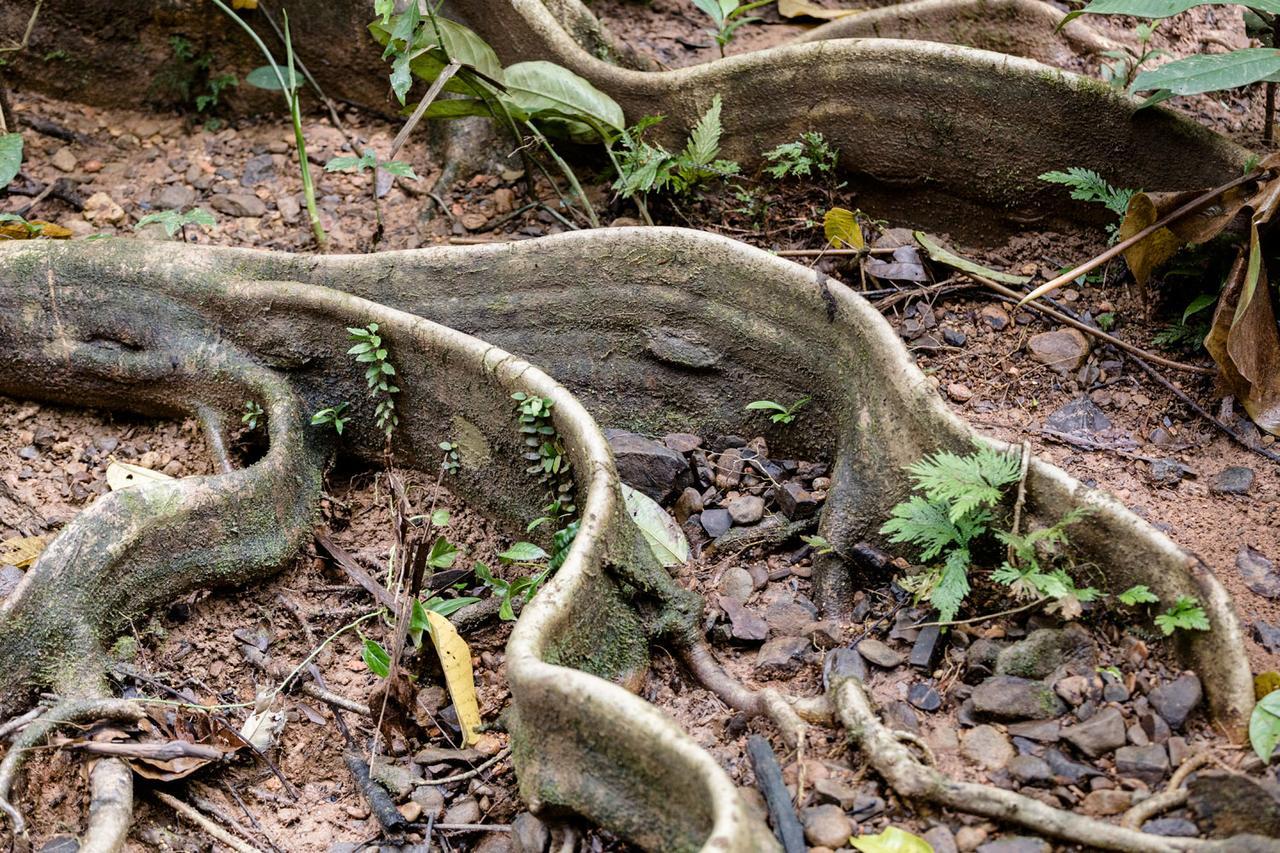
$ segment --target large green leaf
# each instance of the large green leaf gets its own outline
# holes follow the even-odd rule
[[[20,133],[7,133],[0,136],[0,188],[6,187],[17,174],[21,166],[23,149],[23,141]]]
[[[434,27],[430,19],[422,23],[412,46],[405,48],[401,39],[397,38],[397,55],[393,63],[393,86],[396,78],[406,67],[419,79],[430,83],[436,79],[450,60],[458,62],[500,85],[504,74],[501,64],[496,54],[484,40],[469,28],[437,15]],[[444,91],[468,95],[475,94],[475,83],[460,74],[446,83]],[[368,28],[377,42],[386,47],[396,33],[393,26],[386,26],[375,20]],[[440,37],[436,37],[437,26]]]
[[[688,542],[681,528],[665,510],[645,494],[622,483],[621,487],[627,512],[640,530],[645,541],[656,558],[666,567],[680,566],[689,559],[690,551]]]
[[[576,120],[594,128],[603,128],[620,134],[626,126],[622,108],[609,96],[597,89],[586,80],[564,67],[545,61],[529,61],[514,64],[506,69],[504,81],[507,89],[507,100],[528,114],[535,121],[544,118],[555,120]]]
[[[1018,285],[1027,283],[1030,279],[1025,276],[1020,276],[991,269],[956,255],[940,246],[931,238],[923,232],[917,230],[914,235],[931,259],[936,262],[964,272],[980,275],[1001,282]]]
[[[1059,27],[1084,14],[1097,14],[1126,15],[1144,18],[1166,18],[1179,14],[1197,6],[1210,5],[1243,5],[1251,8],[1274,13],[1280,12],[1280,0],[1194,0],[1096,0],[1081,10],[1072,12],[1065,17]]]
[[[1179,95],[1189,95],[1234,88],[1254,83],[1280,72],[1280,50],[1272,48],[1246,48],[1223,54],[1208,54],[1189,57],[1140,73],[1131,86],[1131,91],[1166,90]]]
[[[1249,726],[1250,740],[1255,752],[1264,763],[1269,763],[1276,746],[1280,741],[1280,691],[1273,691],[1259,700],[1252,713]]]
[[[288,81],[288,70],[280,66],[265,65],[254,69],[245,76],[246,83],[257,88],[272,91],[282,91],[281,80]]]

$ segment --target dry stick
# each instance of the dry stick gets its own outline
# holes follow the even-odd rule
[[[871,254],[875,255],[884,254],[891,254],[897,249],[890,247],[880,247],[865,249],[843,249],[833,248],[824,250],[820,249],[805,249],[779,250],[774,253],[779,257],[787,258],[792,257],[852,256]]]
[[[207,813],[219,821],[228,826],[246,840],[252,842],[257,839],[249,831],[212,801],[189,790],[188,793],[191,797],[193,806],[199,810]],[[268,836],[266,840],[269,846],[278,851],[280,850]],[[261,833],[261,827],[257,826],[259,830]]]
[[[1008,299],[1015,300],[1018,306],[1033,309],[1062,323],[1101,340],[1128,353],[1172,369],[1203,375],[1216,376],[1217,370],[1182,363],[1170,360],[1127,343],[1103,331],[1038,302],[1031,302],[1032,295],[1024,296],[984,276],[966,271],[962,273]],[[1038,294],[1044,292],[1045,288],[1041,287],[1032,292]]]
[[[768,741],[758,735],[753,735],[748,738],[747,751],[755,774],[757,785],[765,798],[774,832],[786,853],[804,853],[807,849],[802,828],[794,810],[789,793],[783,781],[781,770],[775,753]]]
[[[1139,829],[1146,821],[1159,814],[1182,805],[1187,799],[1189,795],[1183,784],[1191,773],[1200,768],[1213,762],[1213,757],[1208,753],[1201,752],[1186,759],[1173,774],[1165,790],[1136,804],[1123,814],[1121,825],[1133,829]]]
[[[961,620],[925,622],[908,626],[911,630],[929,627],[948,627],[960,625],[974,624],[1005,616],[1013,615],[1033,608],[1050,600],[1046,595],[1027,604],[1006,610]]]
[[[351,773],[379,823],[386,831],[396,833],[405,829],[409,824],[397,809],[389,793],[371,778],[369,765],[353,745],[343,751],[344,762]]]
[[[447,83],[461,69],[461,63],[452,60],[441,72],[396,136],[393,141],[388,159],[394,160],[396,155],[420,120]]]
[[[160,790],[153,790],[153,794],[156,798],[179,814],[197,825],[207,834],[219,842],[226,845],[239,853],[264,853],[260,849],[244,842],[232,835],[205,816],[195,808]]]
[[[1206,848],[1211,843],[1196,839],[1160,837],[1117,826],[1052,807],[1029,797],[987,785],[957,781],[921,763],[901,741],[880,720],[861,681],[855,678],[845,678],[832,687],[832,697],[840,719],[852,743],[861,749],[872,767],[900,797],[1027,827],[1039,833],[1088,847],[1137,853],[1173,853]]]
[[[463,781],[475,777],[508,756],[512,752],[512,747],[506,747],[487,761],[469,771],[459,774],[441,779],[431,779],[429,784],[438,785]],[[437,828],[441,828],[441,825],[437,824]]]
[[[349,577],[373,596],[379,605],[389,608],[395,608],[397,603],[394,595],[360,566],[350,554],[333,540],[327,533],[317,532],[314,539],[346,573]]]
[[[1013,537],[1018,537],[1022,512],[1024,508],[1026,496],[1026,482],[1031,454],[1031,450],[1029,441],[1023,441],[1020,450],[1021,461],[1017,493],[1014,508],[1010,531]],[[1016,551],[1011,541],[1007,547],[1007,558],[1011,566],[1017,566]]]
[[[1109,248],[1092,259],[1039,286],[1021,299],[1020,305],[1027,303],[1072,281],[1106,263],[1160,229],[1206,205],[1222,193],[1261,177],[1266,172],[1257,170],[1209,190],[1178,208],[1132,236]]]

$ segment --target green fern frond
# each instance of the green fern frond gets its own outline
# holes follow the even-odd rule
[[[962,545],[966,542],[948,515],[946,508],[917,495],[893,507],[889,518],[880,529],[881,533],[889,536],[889,541],[896,543],[911,543],[921,548],[920,560],[927,561],[935,557],[948,545]]]
[[[907,467],[908,472],[915,484],[931,501],[948,505],[950,520],[955,521],[981,506],[992,506],[999,502],[1003,487],[1019,479],[1020,461],[1016,456],[1000,452],[988,447],[981,447],[969,456],[962,456],[946,451],[940,451]]]
[[[970,555],[967,548],[957,548],[947,553],[941,573],[929,597],[930,602],[938,611],[940,621],[949,621],[953,619],[970,590],[967,573],[970,563]]]
[[[709,166],[714,162],[719,152],[722,129],[720,117],[722,104],[720,94],[713,97],[711,106],[691,132],[684,154],[691,166]]]
[[[1102,203],[1110,210],[1118,215],[1124,215],[1135,190],[1115,188],[1111,185],[1095,171],[1079,167],[1071,167],[1065,171],[1052,171],[1039,175],[1040,180],[1069,187],[1071,197],[1078,200]]]

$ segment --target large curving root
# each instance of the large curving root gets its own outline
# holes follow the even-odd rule
[[[1220,842],[1150,835],[1128,827],[1114,825],[1057,808],[1014,792],[986,785],[953,780],[917,758],[898,735],[882,723],[862,682],[854,677],[839,680],[832,688],[832,699],[837,713],[853,744],[862,750],[872,768],[902,797],[1025,827],[1041,835],[1045,835],[1090,848],[1141,853],[1178,853],[1184,851],[1229,850],[1234,840]]]

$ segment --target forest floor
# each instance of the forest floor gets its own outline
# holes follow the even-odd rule
[[[865,591],[859,620],[846,626],[820,622],[808,596],[812,549],[793,540],[734,552],[700,547],[736,500],[748,527],[759,521],[739,500],[759,496],[766,518],[783,511],[762,477],[717,480],[726,453],[752,448],[821,502],[825,460],[771,460],[764,444],[748,436],[666,440],[709,477],[696,482],[699,507],[672,506],[696,548],[679,579],[707,596],[711,638],[729,670],[751,684],[820,693],[829,649],[862,643],[870,687],[894,726],[920,733],[947,772],[1010,787],[1086,814],[1116,815],[1162,784],[1179,761],[1200,751],[1232,769],[1249,764],[1247,753],[1222,741],[1198,711],[1187,721],[1167,720],[1157,687],[1182,684],[1166,643],[1101,611],[1084,642],[1051,615],[1025,613],[951,632],[922,664],[912,659],[927,614],[893,585]],[[1266,584],[1280,555],[1280,469],[1215,429],[1132,363],[1084,338],[1053,367],[1038,352],[1037,335],[1058,329],[1031,311],[1014,311],[975,290],[953,292],[865,277],[854,261],[800,259],[859,290],[899,289],[876,302],[952,409],[988,435],[1021,444],[1088,484],[1104,489],[1207,563],[1234,598],[1254,672],[1280,670],[1280,580]],[[46,132],[26,131],[26,166],[3,210],[20,210],[44,184],[64,183],[26,215],[62,225],[78,238],[101,233],[165,240],[158,226],[134,229],[148,212],[201,205],[217,215],[216,227],[187,229],[192,242],[291,251],[311,250],[289,126],[277,116],[226,118],[191,113],[102,110],[16,91],[12,95],[18,120],[39,119]],[[256,589],[197,593],[141,626],[120,650],[123,691],[154,695],[157,683],[240,721],[253,701],[327,637],[376,605],[319,545]],[[210,472],[212,466],[195,422],[165,423],[0,399],[0,537],[52,535],[106,489],[105,468],[114,459],[180,476]],[[520,163],[436,185],[444,166],[435,149],[415,137],[401,153],[423,180],[397,180],[375,209],[370,177],[316,171],[319,202],[333,252],[357,252],[537,237],[567,230],[574,214],[553,202],[534,205]],[[342,762],[341,741],[322,702],[291,694],[285,726],[268,760],[201,770],[175,790],[244,826],[254,845],[288,851],[377,849],[379,828]],[[421,849],[427,819],[444,826],[490,825],[494,830],[432,829],[444,849],[542,850],[547,829],[523,814],[509,762],[501,760],[466,780],[438,783],[488,761],[507,746],[500,730],[487,733],[473,750],[457,749],[457,720],[424,659],[421,681],[397,733],[387,739],[382,779],[416,827],[403,849]],[[913,810],[851,762],[837,732],[813,731],[804,756],[782,755],[815,847],[841,847],[840,836],[898,824],[965,851],[1017,834],[969,817]],[[755,192],[749,208],[726,188],[689,203],[654,206],[659,223],[706,228],[771,250],[820,249],[824,209],[859,204],[839,186],[749,176],[740,183]],[[973,717],[973,693],[995,666],[989,655],[1037,632],[1069,652],[1056,681],[1066,716],[1051,724],[1014,720],[988,725]],[[764,721],[743,721],[659,652],[639,692],[673,715],[754,796],[744,745],[747,734],[776,735]],[[337,470],[328,478],[320,528],[375,579],[384,573],[396,521],[385,471]],[[599,0],[597,11],[628,42],[672,68],[717,55],[689,1],[658,0],[646,5]],[[1157,290],[1154,306],[1139,298],[1116,263],[1103,275],[1059,292],[1058,299],[1077,313],[1114,318],[1114,335],[1148,350],[1180,314],[1189,294]],[[55,748],[31,763],[18,804],[36,822],[37,849],[54,850],[82,826],[87,799],[80,756]],[[1102,230],[1024,231],[996,245],[952,249],[998,269],[1049,277],[1106,246]],[[414,512],[449,507],[448,538],[463,552],[458,566],[487,563],[519,537],[495,528],[426,476],[401,471]],[[340,106],[341,130],[318,108],[304,120],[309,155],[317,166],[368,145],[385,157],[398,125]],[[313,661],[330,690],[372,707],[381,685],[362,660],[360,635],[347,630]],[[507,702],[502,655],[510,624],[494,620],[469,633],[483,719],[495,720]],[[1173,106],[1256,149],[1261,112],[1252,93],[1176,100]],[[130,843],[133,850],[203,850],[208,842],[144,791]],[[1220,8],[1159,30],[1156,43],[1185,55],[1238,29]],[[1268,449],[1278,445],[1236,416],[1209,378],[1166,373],[1185,393]],[[1060,729],[1117,713],[1124,720],[1119,741],[1096,751]],[[603,162],[589,161],[582,173],[594,202],[622,225],[636,213],[611,195]],[[770,47],[799,31],[770,10],[730,50]],[[556,844],[576,832],[583,850],[627,849],[607,834],[574,823],[552,824]],[[1168,765],[1153,770],[1117,760],[1116,746],[1161,746]],[[1186,809],[1168,816],[1167,831],[1205,830]],[[441,595],[486,593],[465,573]],[[1164,354],[1209,367],[1207,355],[1193,345]],[[0,597],[8,593],[21,570],[0,567]],[[370,637],[390,639],[386,626],[376,619],[361,626]],[[558,194],[540,177],[531,187],[541,201]],[[892,212],[876,211],[886,221],[876,237],[893,240]]]

